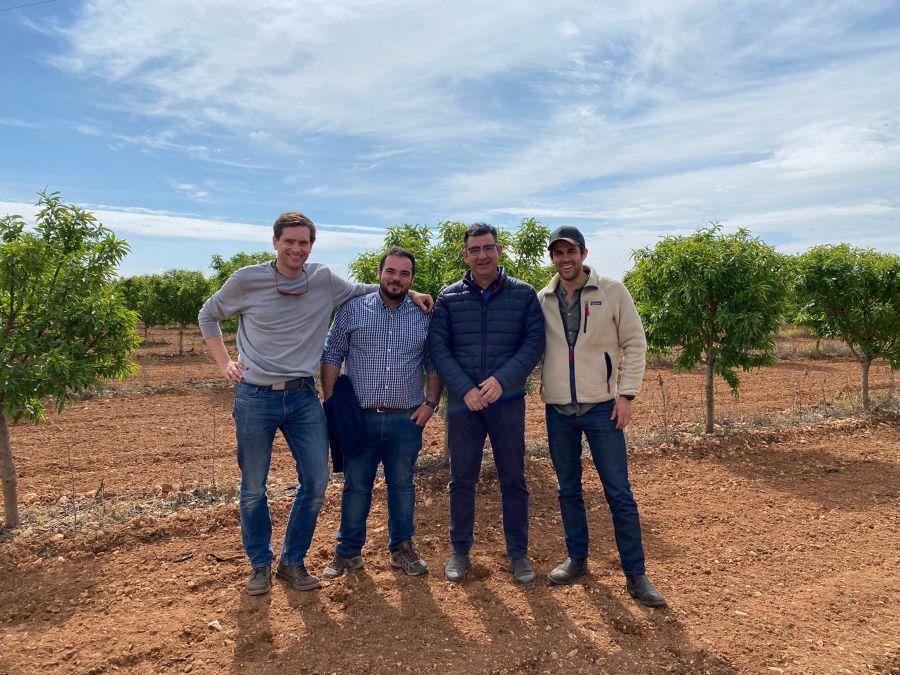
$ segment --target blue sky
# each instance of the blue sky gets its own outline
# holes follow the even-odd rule
[[[60,0],[0,13],[0,213],[31,214],[35,192],[46,186],[89,208],[133,246],[121,272],[127,275],[178,266],[206,270],[211,254],[268,248],[272,221],[283,210],[300,209],[319,224],[321,233],[312,257],[343,270],[356,252],[379,246],[384,226],[405,222],[434,224],[444,219],[482,220],[512,228],[524,217],[535,216],[548,225],[575,224],[587,234],[591,262],[615,277],[628,269],[630,250],[714,220],[747,228],[787,253],[838,241],[900,253],[900,9],[896,2],[595,2],[564,0],[540,3],[401,0],[229,1]],[[21,3],[0,0],[0,9]]]

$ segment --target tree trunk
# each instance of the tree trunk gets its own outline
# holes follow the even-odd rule
[[[149,331],[149,324],[145,322],[144,325],[144,332],[143,337],[144,343],[146,343],[148,339]]]
[[[870,412],[869,383],[869,370],[872,358],[863,356],[860,357],[862,386],[862,397],[863,411],[866,413]]]
[[[184,336],[185,324],[181,323],[179,326],[179,355],[183,355],[184,351],[183,347],[184,345]]]
[[[17,498],[17,474],[12,454],[7,419],[6,415],[0,410],[0,479],[2,479],[5,517],[5,526],[10,529],[18,527],[19,523],[19,516]]]
[[[714,357],[711,349],[708,349],[706,359],[706,379],[705,384],[706,406],[706,420],[705,433],[713,433],[714,429]]]

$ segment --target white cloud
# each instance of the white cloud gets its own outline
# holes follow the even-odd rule
[[[21,128],[33,128],[37,126],[32,123],[16,118],[8,117],[0,117],[0,126],[5,126]]]
[[[645,245],[664,232],[687,231],[710,220],[752,227],[789,248],[820,240],[899,248],[896,187],[900,182],[900,79],[900,34],[895,2],[827,0],[811,4],[764,1],[662,3],[652,0],[559,0],[537,3],[418,0],[192,1],[86,0],[73,23],[54,29],[67,47],[54,61],[67,72],[108,84],[114,101],[146,124],[145,131],[109,129],[109,138],[116,148],[176,154],[241,170],[280,170],[278,189],[292,188],[305,199],[349,204],[337,217],[434,222],[424,219],[537,216],[552,224],[573,220],[594,233],[592,253],[613,269],[632,247]],[[178,181],[196,188],[179,190],[209,200],[218,193],[194,177]]]
[[[270,244],[272,235],[271,225],[260,225],[225,221],[187,216],[141,209],[108,207],[104,208],[89,208],[95,217],[108,228],[121,235],[250,242],[261,244]],[[317,224],[316,248],[325,251],[339,251],[354,248],[374,248],[382,246],[384,230],[377,228],[352,228],[339,225]],[[33,204],[0,201],[0,213],[22,215],[28,222],[33,223],[38,210]]]

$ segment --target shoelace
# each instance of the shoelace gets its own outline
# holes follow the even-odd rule
[[[411,546],[409,547],[405,547],[398,549],[404,561],[408,563],[416,563],[421,559]]]

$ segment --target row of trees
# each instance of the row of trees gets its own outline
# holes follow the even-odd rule
[[[173,269],[160,274],[141,275],[120,279],[117,284],[127,307],[136,313],[143,326],[145,342],[151,327],[176,324],[179,328],[179,354],[184,354],[184,333],[187,326],[196,324],[198,312],[205,301],[216,290],[240,267],[274,259],[275,255],[267,252],[249,253],[240,252],[227,259],[217,255],[213,256],[211,264],[214,273],[208,278],[198,271],[182,269]],[[225,331],[235,331],[236,319],[223,323]]]
[[[871,410],[868,377],[872,360],[883,358],[896,370],[900,365],[900,256],[853,248],[845,244],[818,247],[797,256],[783,256],[744,230],[728,235],[717,224],[688,236],[667,237],[654,246],[634,251],[635,267],[624,278],[643,319],[651,352],[676,354],[676,369],[691,370],[702,363],[706,377],[706,430],[711,433],[714,424],[713,375],[720,375],[736,394],[740,385],[737,372],[774,363],[775,335],[784,321],[807,327],[814,336],[843,341],[860,363],[863,410]]]

